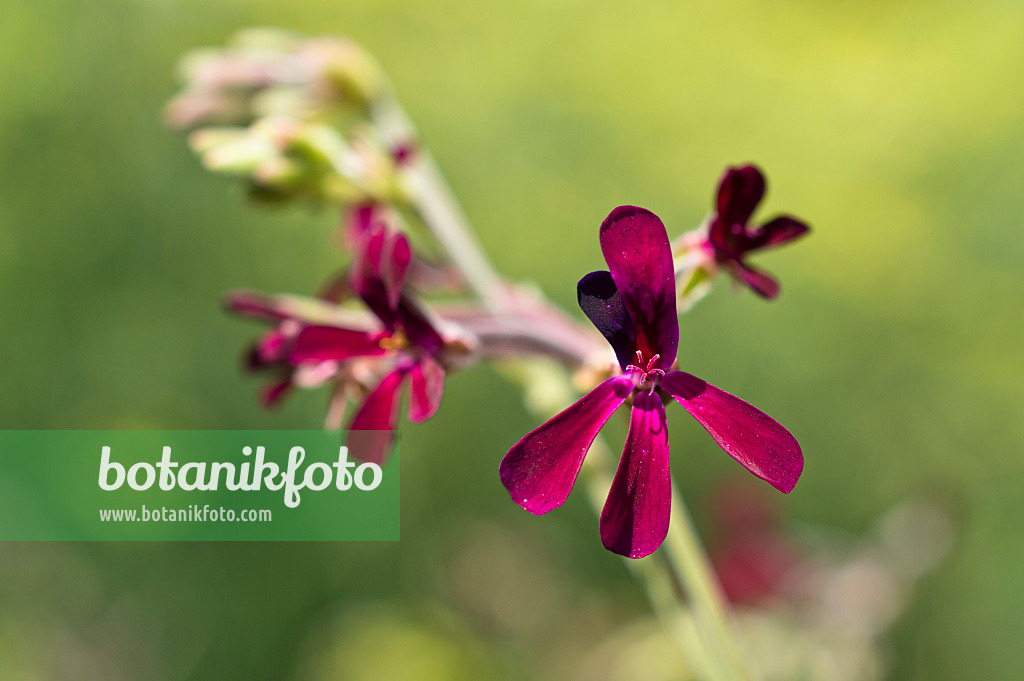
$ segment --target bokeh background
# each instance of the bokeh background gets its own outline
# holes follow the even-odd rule
[[[677,233],[702,221],[724,165],[756,160],[769,174],[770,195],[761,215],[791,211],[815,226],[813,237],[757,261],[782,279],[784,293],[771,305],[724,285],[682,321],[682,367],[754,402],[798,434],[808,461],[803,479],[780,507],[791,523],[824,524],[856,536],[896,502],[924,491],[956,508],[957,541],[944,562],[921,582],[891,637],[893,680],[1019,679],[1024,632],[1022,423],[1024,103],[1024,6],[1017,2],[726,0],[633,3],[531,0],[499,5],[467,1],[71,0],[6,1],[0,26],[0,352],[3,361],[0,421],[5,428],[310,428],[320,423],[325,395],[306,393],[271,415],[256,407],[256,385],[240,373],[239,352],[257,328],[222,314],[218,299],[230,287],[308,293],[341,262],[330,238],[335,218],[331,211],[254,209],[238,185],[203,171],[180,137],[162,128],[160,108],[177,87],[173,70],[179,54],[253,24],[350,35],[379,57],[503,274],[534,283],[572,309],[576,279],[601,264],[595,229],[611,207],[626,202],[650,207]],[[646,602],[621,561],[603,550],[583,494],[541,521],[510,503],[495,470],[505,449],[534,424],[516,390],[485,366],[452,378],[439,417],[403,433],[403,540],[396,544],[0,544],[0,677],[14,679],[598,679],[619,626],[646,618]],[[715,532],[702,512],[734,465],[679,409],[672,419],[673,469],[706,534]]]

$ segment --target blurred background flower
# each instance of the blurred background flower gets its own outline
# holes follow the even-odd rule
[[[1020,671],[1024,510],[1020,302],[1024,233],[1017,226],[1024,173],[1024,7],[998,0],[966,4],[728,0],[630,6],[572,1],[491,6],[468,2],[160,0],[43,1],[5,6],[0,37],[0,312],[9,329],[0,339],[5,371],[0,410],[6,428],[306,428],[321,422],[324,395],[302,392],[271,416],[257,406],[236,358],[253,327],[222,315],[218,302],[226,289],[312,292],[342,264],[329,243],[338,226],[333,212],[293,208],[256,212],[235,183],[210,176],[160,121],[179,55],[251,25],[280,25],[313,35],[350,35],[380,59],[503,274],[536,283],[569,310],[578,273],[601,266],[593,229],[615,204],[647,205],[677,234],[706,218],[712,182],[726,165],[755,161],[772,174],[772,189],[758,215],[792,210],[815,227],[814,238],[756,259],[785,284],[771,306],[749,294],[711,296],[682,320],[680,332],[688,369],[755,403],[799,436],[808,465],[780,520],[882,541],[872,527],[885,512],[926,488],[964,511],[953,550],[911,590],[860,555],[826,598],[845,604],[848,584],[869,584],[863,612],[829,626],[862,631],[875,652],[877,622],[884,622],[888,651],[876,670],[894,679],[1016,679]],[[371,652],[384,660],[408,650],[417,678],[563,679],[612,674],[671,679],[686,672],[675,651],[660,645],[642,595],[617,559],[603,550],[582,496],[539,523],[508,502],[495,470],[503,452],[536,422],[498,373],[481,367],[453,379],[438,416],[403,437],[403,539],[399,544],[0,545],[0,676],[15,679],[226,679],[358,678]],[[682,492],[693,501],[710,500],[714,480],[735,466],[681,417],[669,419]],[[754,645],[790,634],[773,624],[747,636]]]

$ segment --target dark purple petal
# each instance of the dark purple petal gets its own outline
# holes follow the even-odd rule
[[[443,395],[445,371],[441,365],[430,357],[426,355],[410,368],[410,395],[409,418],[412,422],[419,423],[429,419],[438,411]]]
[[[501,462],[499,468],[501,480],[515,502],[531,513],[539,515],[561,506],[569,495],[587,452],[603,425],[632,392],[633,386],[632,380],[625,376],[615,376],[604,381],[564,411],[526,435],[510,449]]]
[[[357,356],[376,356],[384,354],[385,350],[379,344],[380,334],[329,326],[308,326],[303,328],[295,339],[290,352],[289,361],[295,364],[303,362],[321,362],[331,360],[341,361]]]
[[[396,322],[400,324],[406,335],[413,345],[435,355],[444,346],[444,340],[425,311],[419,306],[415,300],[406,295],[401,295],[396,313]]]
[[[371,311],[391,330],[394,324],[393,308],[389,303],[387,290],[381,278],[381,269],[386,240],[386,230],[384,225],[379,223],[372,226],[364,235],[361,241],[354,250],[351,269],[352,287]]]
[[[717,198],[717,213],[728,224],[747,225],[756,207],[763,197],[766,189],[765,178],[757,167],[750,165],[737,168],[728,168],[720,181]]]
[[[708,233],[708,239],[714,251],[715,257],[718,262],[724,262],[737,259],[742,256],[747,240],[745,229],[742,225],[730,224],[720,217],[716,217],[711,222]]]
[[[780,216],[761,226],[752,236],[750,249],[756,248],[761,249],[780,245],[804,235],[810,230],[809,226],[794,218],[787,216]]]
[[[587,275],[578,282],[577,290],[579,306],[588,318],[611,345],[622,369],[635,362],[635,352],[636,342],[633,324],[622,303],[621,298],[609,271],[596,271]]]
[[[633,322],[636,335],[636,350],[640,350],[648,361],[655,353],[661,356],[656,366],[665,370],[675,361],[678,344],[678,321],[676,315],[675,277],[671,248],[665,227],[658,217],[646,209],[630,206],[620,206],[611,212],[599,229],[602,251],[623,304]]]
[[[736,262],[731,269],[742,281],[756,293],[767,299],[774,299],[778,294],[780,289],[777,281],[770,275],[762,271],[753,268],[742,262]]]
[[[629,431],[621,459],[600,518],[601,541],[608,550],[632,558],[641,558],[655,552],[667,535],[671,511],[671,482],[669,466],[669,447],[666,415],[660,397],[656,394],[641,392],[634,397]]]
[[[803,469],[803,456],[799,445],[794,437],[776,421],[744,401],[711,385],[688,373],[673,371],[661,378],[659,386],[675,398],[712,436],[727,453],[755,475],[785,493],[793,489]]]
[[[378,206],[371,202],[355,204],[349,211],[345,223],[345,238],[350,246],[358,246],[372,225],[378,222]]]
[[[412,254],[408,239],[401,232],[387,235],[384,252],[382,258],[380,275],[390,309],[395,309],[401,296]]]
[[[401,396],[401,388],[407,369],[400,368],[384,376],[380,383],[372,390],[356,413],[349,427],[348,443],[349,451],[356,458],[364,462],[383,463],[390,451],[397,425],[399,400]]]

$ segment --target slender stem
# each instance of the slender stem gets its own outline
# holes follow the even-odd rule
[[[655,614],[695,672],[710,681],[749,681],[752,677],[738,645],[735,632],[727,614],[728,609],[706,554],[694,528],[682,496],[673,483],[672,515],[669,532],[661,548],[656,554],[640,560],[623,559],[645,590]],[[593,444],[585,461],[587,499],[599,516],[611,485],[611,458],[607,447],[599,438]]]
[[[672,516],[668,535],[659,553],[640,561],[627,561],[631,570],[643,584],[656,614],[691,664],[704,668],[709,681],[750,681],[751,676],[737,644],[724,599],[681,495],[673,484]],[[408,175],[413,205],[490,312],[522,312],[531,306],[521,304],[512,288],[504,283],[474,237],[467,219],[435,162],[425,149],[421,149]],[[588,499],[599,516],[611,484],[611,458],[605,445],[597,439],[587,457]],[[373,118],[384,134],[398,143],[416,139],[415,129],[396,99],[389,96],[374,105]],[[547,351],[570,366],[583,364],[587,358],[586,345],[577,337],[560,353],[549,347]],[[524,336],[520,340],[537,341],[541,348],[552,339]],[[675,587],[682,592],[693,613],[691,618]],[[694,649],[692,632],[695,628],[702,649]],[[501,328],[494,335],[504,336],[510,330]],[[694,300],[703,297],[705,291],[695,292]]]
[[[738,644],[733,624],[728,617],[728,607],[718,581],[697,532],[682,495],[673,482],[671,522],[668,535],[662,547],[662,551],[673,573],[680,575],[680,584],[692,609],[704,641],[726,673],[725,678],[747,681],[752,678],[750,671]]]

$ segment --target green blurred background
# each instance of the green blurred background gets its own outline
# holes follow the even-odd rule
[[[922,582],[893,636],[894,680],[1014,679],[1020,676],[1024,613],[1022,307],[1024,241],[1020,192],[1024,179],[1024,6],[1015,2],[727,0],[634,3],[531,0],[500,5],[461,0],[272,2],[268,0],[8,0],[0,20],[0,357],[4,358],[0,413],[4,428],[310,428],[320,423],[325,395],[308,392],[271,415],[257,408],[254,383],[240,374],[239,354],[257,328],[222,314],[219,296],[235,287],[307,293],[338,265],[330,211],[255,210],[237,185],[203,171],[180,137],[161,126],[160,108],[175,91],[176,57],[252,24],[351,35],[380,58],[503,274],[539,284],[558,302],[572,307],[577,277],[601,264],[595,229],[620,202],[649,206],[677,233],[702,221],[724,165],[755,160],[769,173],[770,194],[762,217],[785,209],[815,226],[813,237],[757,261],[782,279],[783,295],[772,305],[724,285],[682,321],[681,366],[759,405],[798,435],[808,461],[802,481],[783,506],[787,518],[861,532],[885,509],[920,490],[937,490],[962,510],[954,553]],[[597,642],[618,624],[645,614],[645,600],[619,559],[603,550],[583,494],[541,521],[510,503],[495,470],[504,450],[534,424],[515,390],[487,367],[453,377],[438,418],[403,432],[403,540],[397,544],[0,544],[0,677],[14,679],[585,679]],[[693,507],[704,508],[717,480],[736,467],[698,427],[673,410],[674,471]]]

